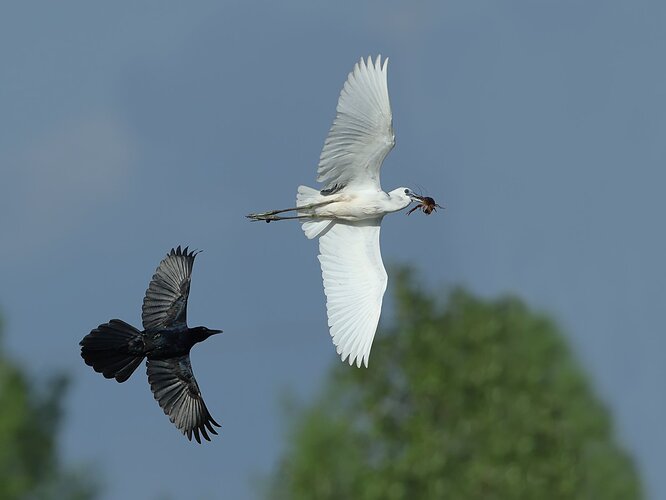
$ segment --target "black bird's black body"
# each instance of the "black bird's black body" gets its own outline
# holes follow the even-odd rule
[[[214,333],[204,327],[195,327],[175,330],[153,331],[142,331],[143,350],[148,359],[162,359],[179,356],[188,355],[192,347],[196,344],[205,340]]]
[[[146,359],[148,379],[155,398],[173,423],[191,440],[192,434],[199,443],[201,434],[206,440],[210,440],[207,430],[216,435],[213,425],[220,427],[211,416],[203,400],[191,367],[189,353],[194,345],[221,331],[201,327],[189,328],[186,323],[186,313],[192,268],[196,253],[179,247],[172,250],[160,264],[151,281],[144,300],[142,314],[143,332],[118,319],[100,325],[81,340],[81,355],[86,363],[108,378],[115,378],[119,383],[127,380],[139,365]]]

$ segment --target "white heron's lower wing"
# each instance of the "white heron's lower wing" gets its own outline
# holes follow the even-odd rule
[[[367,62],[362,59],[357,63],[345,82],[337,104],[337,114],[326,140],[320,157],[317,181],[324,184],[324,190],[330,190],[348,185],[381,187],[379,177],[379,170],[385,158],[395,144],[387,82],[387,68],[388,58],[382,62],[379,55],[374,62],[368,57]]]
[[[327,299],[327,313],[331,336],[344,362],[348,357],[350,366],[355,362],[360,368],[362,361],[367,368],[372,343],[380,316],[383,297],[387,284],[387,276],[381,257],[379,239],[381,218],[351,223],[337,222],[319,239],[320,254],[319,259],[321,264],[324,288]]]

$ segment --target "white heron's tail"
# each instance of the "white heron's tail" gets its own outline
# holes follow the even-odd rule
[[[320,236],[336,222],[330,220],[307,220],[307,219],[302,222],[302,228],[307,238],[312,239]],[[316,189],[301,185],[298,189],[297,195],[296,206],[299,207],[320,203],[324,197]],[[305,211],[299,213],[299,215],[309,215],[313,212]]]

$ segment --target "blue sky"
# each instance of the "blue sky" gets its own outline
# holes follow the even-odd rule
[[[666,108],[666,5],[656,1],[526,1],[288,2],[46,2],[5,5],[0,16],[0,110],[0,275],[0,303],[6,322],[5,345],[37,376],[62,368],[74,376],[61,443],[68,461],[97,463],[106,481],[106,498],[253,498],[259,476],[270,471],[284,443],[280,398],[288,391],[304,398],[314,394],[331,364],[339,362],[329,338],[315,242],[306,241],[297,224],[251,224],[242,217],[248,212],[292,205],[298,184],[314,184],[316,163],[345,77],[359,57],[379,53],[389,56],[389,85],[398,144],[383,166],[383,186],[423,188],[448,208],[434,217],[393,215],[383,223],[382,246],[386,263],[413,263],[434,291],[460,283],[487,297],[510,291],[557,317],[600,395],[613,412],[619,437],[637,459],[651,498],[666,498],[665,367],[666,338],[662,319],[666,295],[664,211]],[[226,330],[192,352],[193,366],[209,408],[223,426],[221,436],[202,447],[189,443],[173,428],[154,401],[141,370],[122,386],[105,380],[81,363],[77,343],[89,330],[115,316],[138,325],[142,298],[153,270],[167,251],[178,244],[204,249],[195,266],[189,308],[189,322]]]

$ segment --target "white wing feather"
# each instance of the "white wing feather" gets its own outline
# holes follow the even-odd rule
[[[319,240],[320,253],[319,257],[327,302],[328,323],[333,341],[344,362],[349,357],[349,365],[355,363],[360,367],[362,361],[367,368],[372,343],[377,327],[381,311],[383,296],[387,286],[387,276],[381,257],[379,239],[381,218],[351,223],[336,222]]]
[[[365,61],[361,59],[348,76],[340,95],[337,106],[337,114],[326,140],[320,157],[317,181],[325,184],[323,189],[353,185],[357,187],[370,187],[381,189],[379,175],[379,171],[383,161],[395,144],[387,83],[387,57],[381,65],[381,56],[377,56],[374,64],[370,57]]]

